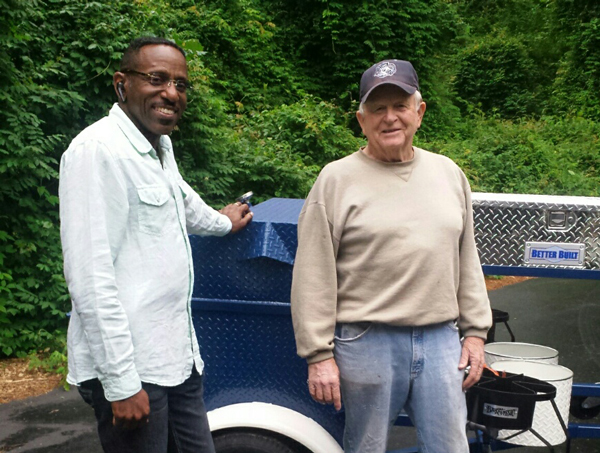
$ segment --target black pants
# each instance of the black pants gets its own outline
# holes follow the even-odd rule
[[[142,387],[148,394],[150,405],[149,422],[145,425],[132,431],[113,426],[112,404],[106,400],[100,380],[95,379],[81,383],[79,390],[84,400],[93,407],[98,424],[98,431],[103,450],[107,453],[215,453],[203,399],[203,379],[194,368],[192,374],[184,383],[174,387],[165,387],[142,382]]]

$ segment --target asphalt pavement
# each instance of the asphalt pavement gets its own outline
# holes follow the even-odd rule
[[[600,382],[600,281],[555,279],[533,279],[490,292],[492,307],[508,312],[510,317],[509,324],[518,341],[549,346],[559,350],[559,363],[573,371],[575,382]],[[92,409],[83,402],[76,390],[67,391],[57,389],[45,395],[0,405],[0,453],[11,452],[46,453],[98,453],[102,452],[95,430],[95,421]],[[402,448],[414,441],[414,428],[394,428],[389,448]],[[600,453],[600,440],[574,439],[571,448],[571,453]],[[529,453],[546,452],[547,448],[520,447],[509,451],[517,453]],[[496,328],[496,341],[509,341],[508,333],[502,324]],[[555,453],[566,451],[563,445],[556,448]],[[600,423],[600,418],[596,418],[585,422]]]

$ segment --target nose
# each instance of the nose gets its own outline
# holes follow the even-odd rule
[[[386,110],[384,120],[389,123],[390,123],[394,122],[397,118],[398,117],[394,114],[394,110],[393,107],[388,107]]]
[[[171,79],[164,88],[162,92],[161,93],[164,97],[174,102],[179,99],[180,93],[176,88],[175,85]]]

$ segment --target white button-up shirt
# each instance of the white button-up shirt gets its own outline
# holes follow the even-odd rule
[[[204,368],[193,326],[190,305],[194,273],[188,234],[225,235],[232,229],[230,219],[206,205],[182,178],[177,168],[169,136],[160,136],[162,165],[155,150],[116,103],[107,116],[84,130],[74,139],[61,159],[59,198],[65,275],[73,306],[68,333],[69,383],[76,384],[97,377],[101,381],[108,401],[116,401],[132,396],[141,389],[141,381],[166,386],[177,386],[190,376],[194,362],[200,374]]]

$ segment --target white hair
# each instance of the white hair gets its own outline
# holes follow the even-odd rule
[[[411,97],[412,97],[414,101],[415,109],[418,110],[423,100],[422,96],[419,90],[416,90]],[[358,112],[362,115],[364,115],[364,102],[361,102],[359,106]]]

